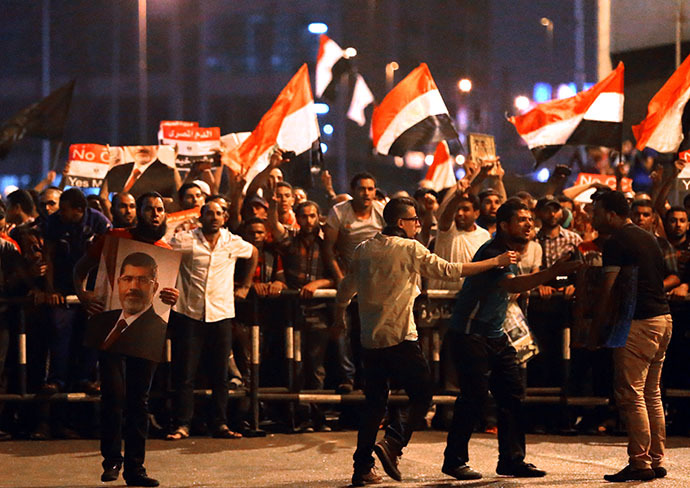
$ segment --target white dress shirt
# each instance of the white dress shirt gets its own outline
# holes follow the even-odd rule
[[[178,233],[171,239],[170,244],[173,249],[183,253],[177,285],[180,295],[174,310],[193,319],[211,323],[235,316],[234,303],[234,272],[236,260],[240,258],[248,259],[252,256],[253,246],[226,229],[221,229],[219,238],[213,250],[203,234],[201,228]]]
[[[420,294],[419,283],[420,275],[430,278],[449,280],[458,280],[462,273],[462,263],[450,263],[432,253],[416,240],[392,236],[385,236],[380,233],[357,246],[354,253],[349,272],[339,285],[336,300],[339,305],[344,306],[357,294],[361,324],[361,342],[363,347],[370,349],[389,347],[399,344],[405,340],[417,340],[417,331],[413,315],[414,300]]]

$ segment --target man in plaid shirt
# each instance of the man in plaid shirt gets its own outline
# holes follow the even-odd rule
[[[324,252],[325,244],[319,223],[320,211],[318,205],[311,201],[305,201],[298,205],[295,212],[299,230],[293,238],[285,233],[277,233],[285,237],[276,243],[283,262],[282,278],[280,272],[277,279],[283,279],[289,288],[299,290],[302,301],[300,305],[301,312],[300,316],[304,318],[303,330],[305,342],[304,353],[304,388],[309,389],[323,389],[325,377],[324,360],[329,338],[328,331],[329,316],[326,303],[309,300],[317,289],[334,287],[333,272]],[[324,431],[329,430],[325,423],[325,417],[317,405],[311,405],[311,425],[305,423],[305,428]]]

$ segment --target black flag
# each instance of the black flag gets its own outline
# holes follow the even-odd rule
[[[15,143],[27,136],[45,139],[58,139],[62,138],[75,84],[75,79],[57,89],[41,100],[23,109],[0,126],[0,159],[4,159]]]

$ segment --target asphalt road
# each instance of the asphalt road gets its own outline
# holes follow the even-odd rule
[[[224,440],[197,437],[175,442],[149,440],[146,464],[150,475],[159,479],[164,487],[292,487],[311,488],[349,486],[352,472],[352,456],[356,440],[356,432],[349,431],[290,435],[278,434],[263,438]],[[527,460],[548,471],[545,479],[521,480],[496,476],[497,442],[495,436],[484,434],[475,435],[470,446],[471,465],[485,476],[482,480],[463,482],[454,480],[440,473],[445,437],[445,432],[428,431],[415,434],[401,461],[403,482],[398,483],[385,476],[381,487],[411,487],[444,488],[456,486],[513,488],[526,486],[551,487],[616,486],[603,480],[602,476],[622,468],[626,461],[625,437],[563,437],[540,435],[528,436]],[[0,443],[0,487],[124,487],[122,479],[106,484],[100,482],[100,458],[97,441],[93,440],[13,441]],[[667,454],[669,477],[644,484],[651,487],[690,487],[690,437],[669,438]],[[634,486],[640,483],[628,483],[623,486]]]

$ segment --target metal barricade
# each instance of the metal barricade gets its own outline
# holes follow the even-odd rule
[[[253,295],[248,298],[252,305],[250,376],[247,390],[230,390],[230,398],[248,397],[250,401],[250,416],[251,431],[256,435],[263,435],[260,429],[260,402],[289,402],[292,416],[295,404],[362,404],[365,396],[359,391],[347,394],[337,394],[329,390],[317,391],[299,390],[297,376],[301,363],[302,321],[298,318],[301,300],[297,290],[285,290],[280,294],[288,308],[284,329],[285,388],[260,388],[261,344],[261,327],[258,318],[259,307],[276,298],[263,299]],[[568,325],[563,328],[561,342],[561,386],[533,388],[527,388],[525,402],[558,405],[565,409],[576,406],[604,406],[610,403],[607,397],[570,396],[567,386],[569,380],[571,364],[571,341],[570,329]],[[39,394],[27,393],[27,345],[25,315],[22,306],[30,304],[29,299],[9,300],[20,306],[17,328],[17,393],[0,394],[0,401],[20,402],[41,401],[92,402],[99,401],[99,396],[82,393],[59,393],[48,396]],[[428,345],[426,353],[437,385],[441,375],[441,332],[437,326],[419,329],[424,334],[428,334]],[[454,300],[457,291],[427,290],[417,298],[426,302]],[[442,405],[455,403],[456,393],[439,391],[433,397],[433,402]],[[315,292],[313,300],[333,300],[337,291],[333,289],[322,289]],[[690,398],[690,390],[678,389],[664,390],[665,397],[678,398]],[[164,366],[169,368],[171,359],[171,340],[167,339]],[[407,401],[407,395],[391,394],[390,403],[403,403]],[[65,303],[72,306],[79,303],[77,296],[68,296]],[[195,395],[211,395],[210,390],[195,390]],[[170,394],[169,374],[166,394]],[[532,293],[532,299],[539,299],[539,295]]]

